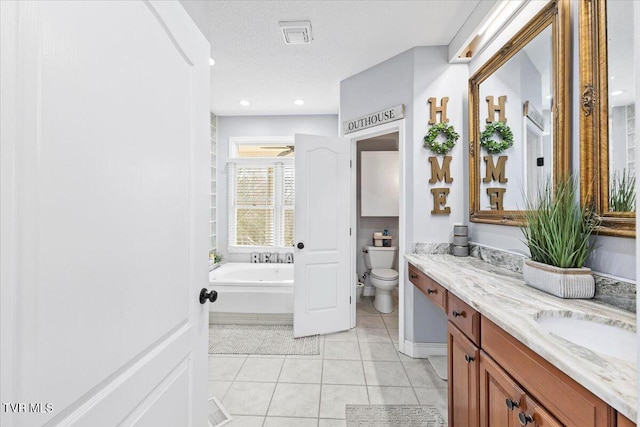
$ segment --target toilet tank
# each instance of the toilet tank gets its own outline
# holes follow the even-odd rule
[[[385,268],[390,269],[394,267],[398,248],[396,247],[388,247],[366,246],[363,248],[365,264],[368,270],[376,268]]]

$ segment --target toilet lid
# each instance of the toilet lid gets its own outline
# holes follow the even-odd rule
[[[399,275],[397,271],[392,269],[372,269],[371,272],[371,276],[375,277],[382,280],[393,280],[398,279]]]

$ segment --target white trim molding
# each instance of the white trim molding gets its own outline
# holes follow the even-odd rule
[[[436,356],[447,356],[447,343],[422,343],[405,340],[404,343],[404,349],[403,353],[408,356],[414,358],[426,358]]]

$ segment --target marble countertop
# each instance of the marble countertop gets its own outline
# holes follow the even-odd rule
[[[637,364],[597,353],[553,335],[541,328],[535,320],[536,314],[542,311],[570,311],[584,313],[586,318],[596,317],[609,323],[634,328],[636,324],[636,314],[590,300],[572,300],[558,298],[527,286],[522,279],[522,275],[472,257],[457,257],[439,254],[427,255],[407,254],[405,259],[490,320],[569,376],[629,419],[635,420],[637,416]]]

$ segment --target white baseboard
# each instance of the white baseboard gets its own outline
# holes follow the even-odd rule
[[[209,324],[230,324],[275,325],[293,325],[293,314],[291,313],[276,314],[268,313],[220,313],[210,312],[209,320]]]
[[[405,339],[404,346],[404,354],[413,358],[427,358],[430,356],[447,356],[447,343],[424,343],[412,342]]]

